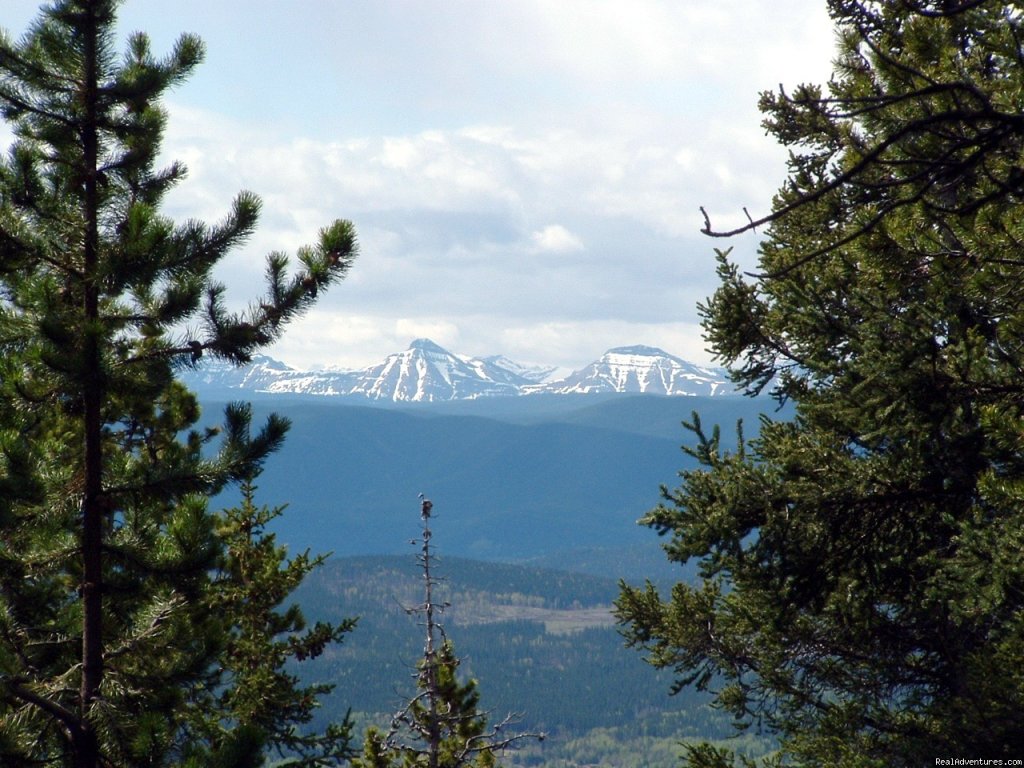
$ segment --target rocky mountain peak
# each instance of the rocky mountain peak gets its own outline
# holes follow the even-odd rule
[[[412,341],[408,347],[408,351],[417,350],[424,352],[432,353],[442,355],[446,355],[450,354],[449,352],[431,340],[426,338],[420,338]]]

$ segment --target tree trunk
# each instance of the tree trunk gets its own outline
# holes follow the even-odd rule
[[[82,507],[83,613],[80,706],[81,723],[75,738],[76,768],[99,768],[97,736],[88,716],[92,703],[98,696],[103,674],[102,607],[102,553],[103,519],[106,512],[103,492],[102,423],[103,391],[100,348],[98,264],[99,259],[98,142],[97,114],[98,78],[97,24],[92,5],[87,8],[90,23],[84,39],[85,71],[82,85],[85,114],[82,128],[84,189],[83,220],[86,228],[84,241],[83,310],[84,327],[81,367],[84,407],[84,495]]]

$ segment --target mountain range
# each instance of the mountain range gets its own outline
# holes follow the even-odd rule
[[[184,382],[201,394],[229,394],[233,389],[249,393],[277,393],[358,398],[375,401],[412,402],[434,402],[523,395],[624,393],[699,396],[715,396],[736,394],[723,370],[693,364],[655,347],[639,346],[612,348],[591,364],[560,378],[558,368],[522,366],[502,356],[472,357],[456,354],[427,339],[417,339],[404,351],[389,355],[381,363],[359,370],[334,369],[298,370],[265,356],[255,357],[250,364],[240,367],[213,361],[183,375]]]

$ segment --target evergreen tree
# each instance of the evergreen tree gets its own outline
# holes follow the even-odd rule
[[[163,195],[186,174],[181,164],[155,168],[165,117],[158,99],[192,71],[204,55],[199,39],[184,35],[165,59],[154,58],[145,34],[133,34],[122,59],[114,56],[116,0],[56,0],[19,42],[0,36],[0,108],[17,136],[0,166],[0,760],[15,765],[163,765],[183,754],[189,702],[214,679],[224,639],[221,618],[212,614],[205,596],[221,546],[206,499],[229,483],[249,477],[282,440],[288,423],[273,416],[253,437],[247,411],[228,407],[218,450],[211,448],[218,431],[196,429],[198,402],[173,378],[176,368],[196,364],[205,354],[240,363],[277,338],[285,324],[348,270],[357,249],[352,225],[340,220],[321,231],[318,244],[299,250],[300,269],[292,274],[282,253],[268,257],[268,293],[240,314],[226,310],[225,288],[210,273],[224,254],[243,243],[255,227],[261,203],[252,193],[240,193],[223,222],[210,226],[193,220],[177,226],[158,212]],[[251,764],[257,739],[242,733],[209,764]]]
[[[333,690],[334,685],[322,684],[303,686],[289,666],[319,657],[329,645],[339,643],[356,624],[350,619],[335,625],[322,621],[309,628],[298,604],[279,610],[306,576],[324,562],[326,555],[311,556],[308,550],[291,558],[265,526],[285,512],[283,507],[270,508],[255,505],[255,485],[248,479],[241,485],[241,505],[225,510],[218,521],[218,534],[225,547],[208,600],[212,609],[228,623],[228,639],[221,653],[222,685],[218,686],[209,705],[202,707],[199,714],[212,713],[198,729],[214,747],[229,739],[239,727],[254,729],[266,745],[274,749],[293,768],[335,765],[350,756],[351,724],[347,721],[329,725],[323,733],[305,733],[299,729],[311,721],[320,696]]]
[[[415,766],[434,768],[489,768],[497,765],[497,755],[509,746],[489,732],[487,717],[478,707],[480,699],[476,680],[458,681],[459,660],[451,641],[445,640],[429,659],[425,657],[420,663],[417,678],[418,693],[396,717],[390,733],[385,733],[374,727],[368,728],[362,756],[353,761],[354,768],[411,768]]]
[[[757,275],[744,275],[719,252],[720,289],[701,309],[708,340],[741,385],[756,393],[767,387],[797,407],[792,422],[762,421],[759,436],[730,453],[693,418],[699,468],[688,472],[644,522],[672,539],[665,546],[671,560],[701,562],[701,584],[676,586],[665,599],[652,588],[622,588],[617,608],[630,643],[648,649],[652,663],[678,671],[678,684],[709,688],[741,724],[755,723],[778,733],[791,764],[834,766],[915,766],[939,756],[1006,757],[1024,753],[1024,315],[1024,122],[1019,111],[1024,84],[1024,8],[1016,3],[965,0],[877,2],[834,0],[829,5],[840,36],[835,78],[824,92],[813,85],[762,97],[767,127],[791,151],[789,176],[770,215],[744,228],[767,224]],[[721,752],[691,749],[691,765],[728,765]]]
[[[390,728],[386,733],[374,727],[368,728],[362,756],[352,761],[355,768],[490,768],[497,765],[497,756],[524,738],[544,739],[543,734],[503,733],[513,720],[511,714],[495,726],[489,726],[487,715],[479,709],[479,697],[476,680],[459,681],[457,672],[460,661],[438,618],[448,604],[436,602],[434,592],[438,582],[433,570],[436,558],[431,549],[432,532],[430,526],[433,504],[425,498],[421,503],[423,530],[419,560],[423,572],[424,602],[407,612],[422,615],[425,637],[423,656],[417,668],[417,692],[393,718]]]

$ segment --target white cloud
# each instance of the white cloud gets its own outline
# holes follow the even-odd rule
[[[271,350],[271,354],[295,367],[311,369],[322,366],[360,369],[380,362],[386,354],[404,349],[415,338],[429,338],[454,352],[482,356],[501,353],[522,364],[556,365],[576,370],[595,360],[609,348],[640,344],[659,347],[668,352],[700,364],[712,363],[696,324],[684,322],[634,323],[615,320],[589,320],[574,322],[546,321],[515,323],[499,328],[492,327],[484,316],[467,317],[463,327],[441,317],[394,320],[376,315],[350,315],[317,309],[295,322],[287,335]]]
[[[359,315],[317,308],[294,321],[287,334],[270,350],[270,354],[297,368],[312,369],[325,366],[352,369],[362,368],[381,362],[387,354],[405,349],[412,340],[419,338],[429,338],[453,351],[461,351],[461,340],[459,327],[450,320],[438,317],[397,318],[376,314]]]
[[[411,340],[421,338],[428,338],[443,346],[452,347],[457,351],[460,339],[460,330],[457,324],[448,319],[433,319],[429,317],[421,317],[419,318],[397,318],[394,322],[394,332],[398,338]],[[424,302],[429,304],[430,296],[424,296]],[[405,348],[403,343],[399,348]]]
[[[587,97],[598,91],[611,101],[627,96],[630,90],[642,96],[651,85],[668,84],[680,89],[696,84],[751,83],[755,92],[808,73],[818,60],[827,63],[832,50],[825,4],[816,0],[692,0],[684,3],[655,0],[562,0],[556,3],[534,0],[512,4],[480,4],[464,7],[460,25],[468,39],[468,56],[490,65],[486,69],[512,78],[541,77],[570,83]]]
[[[238,187],[251,188],[264,198],[264,219],[249,246],[225,260],[219,274],[240,303],[261,289],[263,255],[272,250],[291,251],[314,240],[317,230],[338,216],[355,220],[362,252],[347,280],[321,296],[317,324],[297,323],[279,347],[304,365],[339,364],[347,357],[366,365],[422,335],[469,354],[474,337],[489,336],[494,344],[508,329],[558,322],[583,327],[592,319],[621,323],[624,329],[683,323],[696,329],[695,304],[714,289],[712,245],[697,234],[702,203],[726,222],[729,216],[770,197],[760,145],[724,131],[689,137],[651,133],[642,140],[612,131],[582,134],[572,130],[529,132],[510,126],[478,125],[458,130],[385,137],[355,137],[341,141],[293,140],[240,125],[248,140],[242,146],[215,115],[204,132],[201,113],[190,112],[188,130],[171,134],[168,155],[187,157],[202,168],[172,194],[168,212],[178,218],[220,219]],[[550,334],[527,334],[537,348],[526,359],[551,358],[543,348]],[[381,326],[371,341],[365,334],[369,317]],[[653,340],[620,338],[606,346]],[[538,262],[536,254],[572,256]],[[570,337],[586,340],[593,329]]]
[[[531,234],[531,240],[536,250],[540,252],[559,253],[565,253],[583,250],[584,245],[582,240],[563,226],[555,224],[545,226],[541,230],[535,231]]]
[[[597,359],[609,348],[642,344],[661,348],[670,353],[700,364],[707,364],[712,361],[700,336],[700,328],[697,324],[682,322],[648,323],[633,323],[614,320],[591,320],[583,322],[544,322],[507,328],[501,332],[499,346],[502,353],[518,362],[565,366],[578,369]],[[546,352],[542,358],[535,357],[538,350]]]
[[[334,218],[351,218],[357,227],[363,252],[346,281],[323,294],[315,311],[295,324],[276,349],[291,364],[369,364],[422,335],[470,354],[502,352],[526,361],[582,364],[611,346],[647,342],[678,354],[702,356],[695,304],[715,288],[712,242],[698,235],[703,205],[719,227],[745,222],[744,206],[755,216],[765,211],[784,176],[784,152],[764,136],[756,106],[759,90],[827,76],[832,40],[822,0],[631,0],[416,3],[344,3],[310,0],[297,15],[288,3],[260,2],[226,26],[233,6],[225,0],[184,0],[170,5],[128,1],[121,9],[127,28],[152,30],[157,51],[165,50],[176,30],[191,29],[208,41],[210,62],[171,96],[165,158],[185,160],[191,176],[168,197],[165,212],[176,219],[221,220],[238,190],[251,189],[264,199],[264,217],[250,244],[225,259],[218,273],[240,305],[261,290],[264,253],[296,250]],[[753,236],[728,243],[744,265],[754,257],[757,239]],[[8,24],[30,16],[39,0],[11,0]]]

